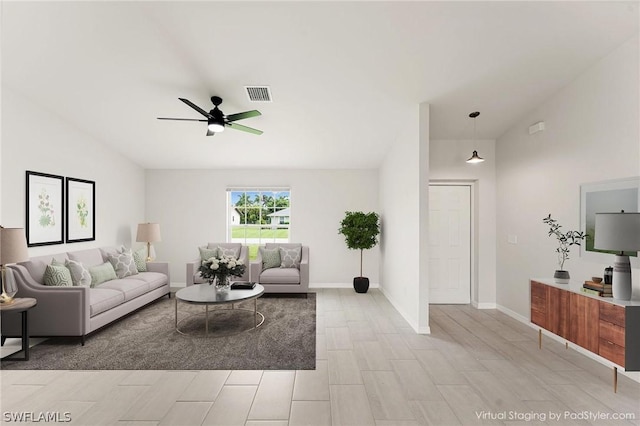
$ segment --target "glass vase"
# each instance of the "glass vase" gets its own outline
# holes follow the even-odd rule
[[[216,278],[215,286],[217,291],[226,291],[230,289],[231,282],[230,280],[230,276],[228,275],[217,275]]]

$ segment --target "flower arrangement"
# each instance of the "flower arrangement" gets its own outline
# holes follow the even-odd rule
[[[563,269],[564,263],[569,257],[570,248],[572,245],[576,245],[580,246],[580,241],[586,238],[587,234],[577,231],[568,231],[564,233],[560,231],[561,225],[559,225],[555,219],[552,219],[550,213],[549,216],[543,219],[543,223],[547,224],[550,228],[547,236],[555,236],[558,241],[558,248],[555,249],[558,254],[558,263],[561,271]]]
[[[238,259],[232,256],[223,256],[218,257],[212,257],[202,262],[199,271],[204,279],[208,280],[211,285],[216,277],[219,283],[227,283],[230,276],[240,276],[245,272],[246,266]]]

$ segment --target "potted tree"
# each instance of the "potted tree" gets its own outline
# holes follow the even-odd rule
[[[369,279],[362,276],[363,254],[363,250],[373,248],[378,242],[378,236],[380,232],[379,221],[379,215],[374,212],[366,213],[358,211],[354,212],[347,211],[338,232],[344,235],[348,249],[356,249],[360,250],[360,276],[353,279],[353,284],[354,288],[357,293],[366,293],[369,287]]]
[[[565,261],[569,259],[569,254],[571,246],[576,245],[580,246],[580,241],[586,238],[587,234],[577,231],[568,231],[564,233],[560,231],[561,225],[558,224],[557,220],[553,219],[550,214],[545,218],[543,219],[543,223],[547,224],[549,228],[548,236],[555,236],[558,242],[558,247],[555,249],[558,254],[558,259],[559,269],[555,271],[554,276],[555,282],[561,284],[568,284],[570,277],[569,272],[563,269]]]

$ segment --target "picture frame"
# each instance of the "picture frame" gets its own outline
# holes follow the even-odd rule
[[[32,171],[26,171],[26,222],[25,230],[28,247],[63,244],[64,180],[62,176]]]
[[[580,188],[581,193],[580,198],[580,230],[588,235],[584,242],[580,247],[580,256],[586,260],[606,264],[613,264],[615,252],[594,249],[595,229],[595,214],[609,212],[640,212],[640,177],[627,178],[582,184]],[[640,261],[636,252],[624,252],[630,256],[632,267],[636,268],[640,267]]]
[[[66,216],[65,220],[66,238],[66,243],[71,243],[89,241],[95,240],[95,181],[66,177]]]

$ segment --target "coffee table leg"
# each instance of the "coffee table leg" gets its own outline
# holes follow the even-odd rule
[[[254,328],[257,328],[257,298],[254,298]]]
[[[178,311],[177,309],[178,299],[176,296],[175,301],[175,328],[177,331],[178,327]]]
[[[209,320],[208,313],[208,305],[205,305],[205,334],[208,334],[208,324]]]
[[[22,313],[22,326],[23,330],[22,341],[22,345],[24,352],[25,360],[28,361],[29,359],[29,342],[28,319],[28,310],[24,310]]]

